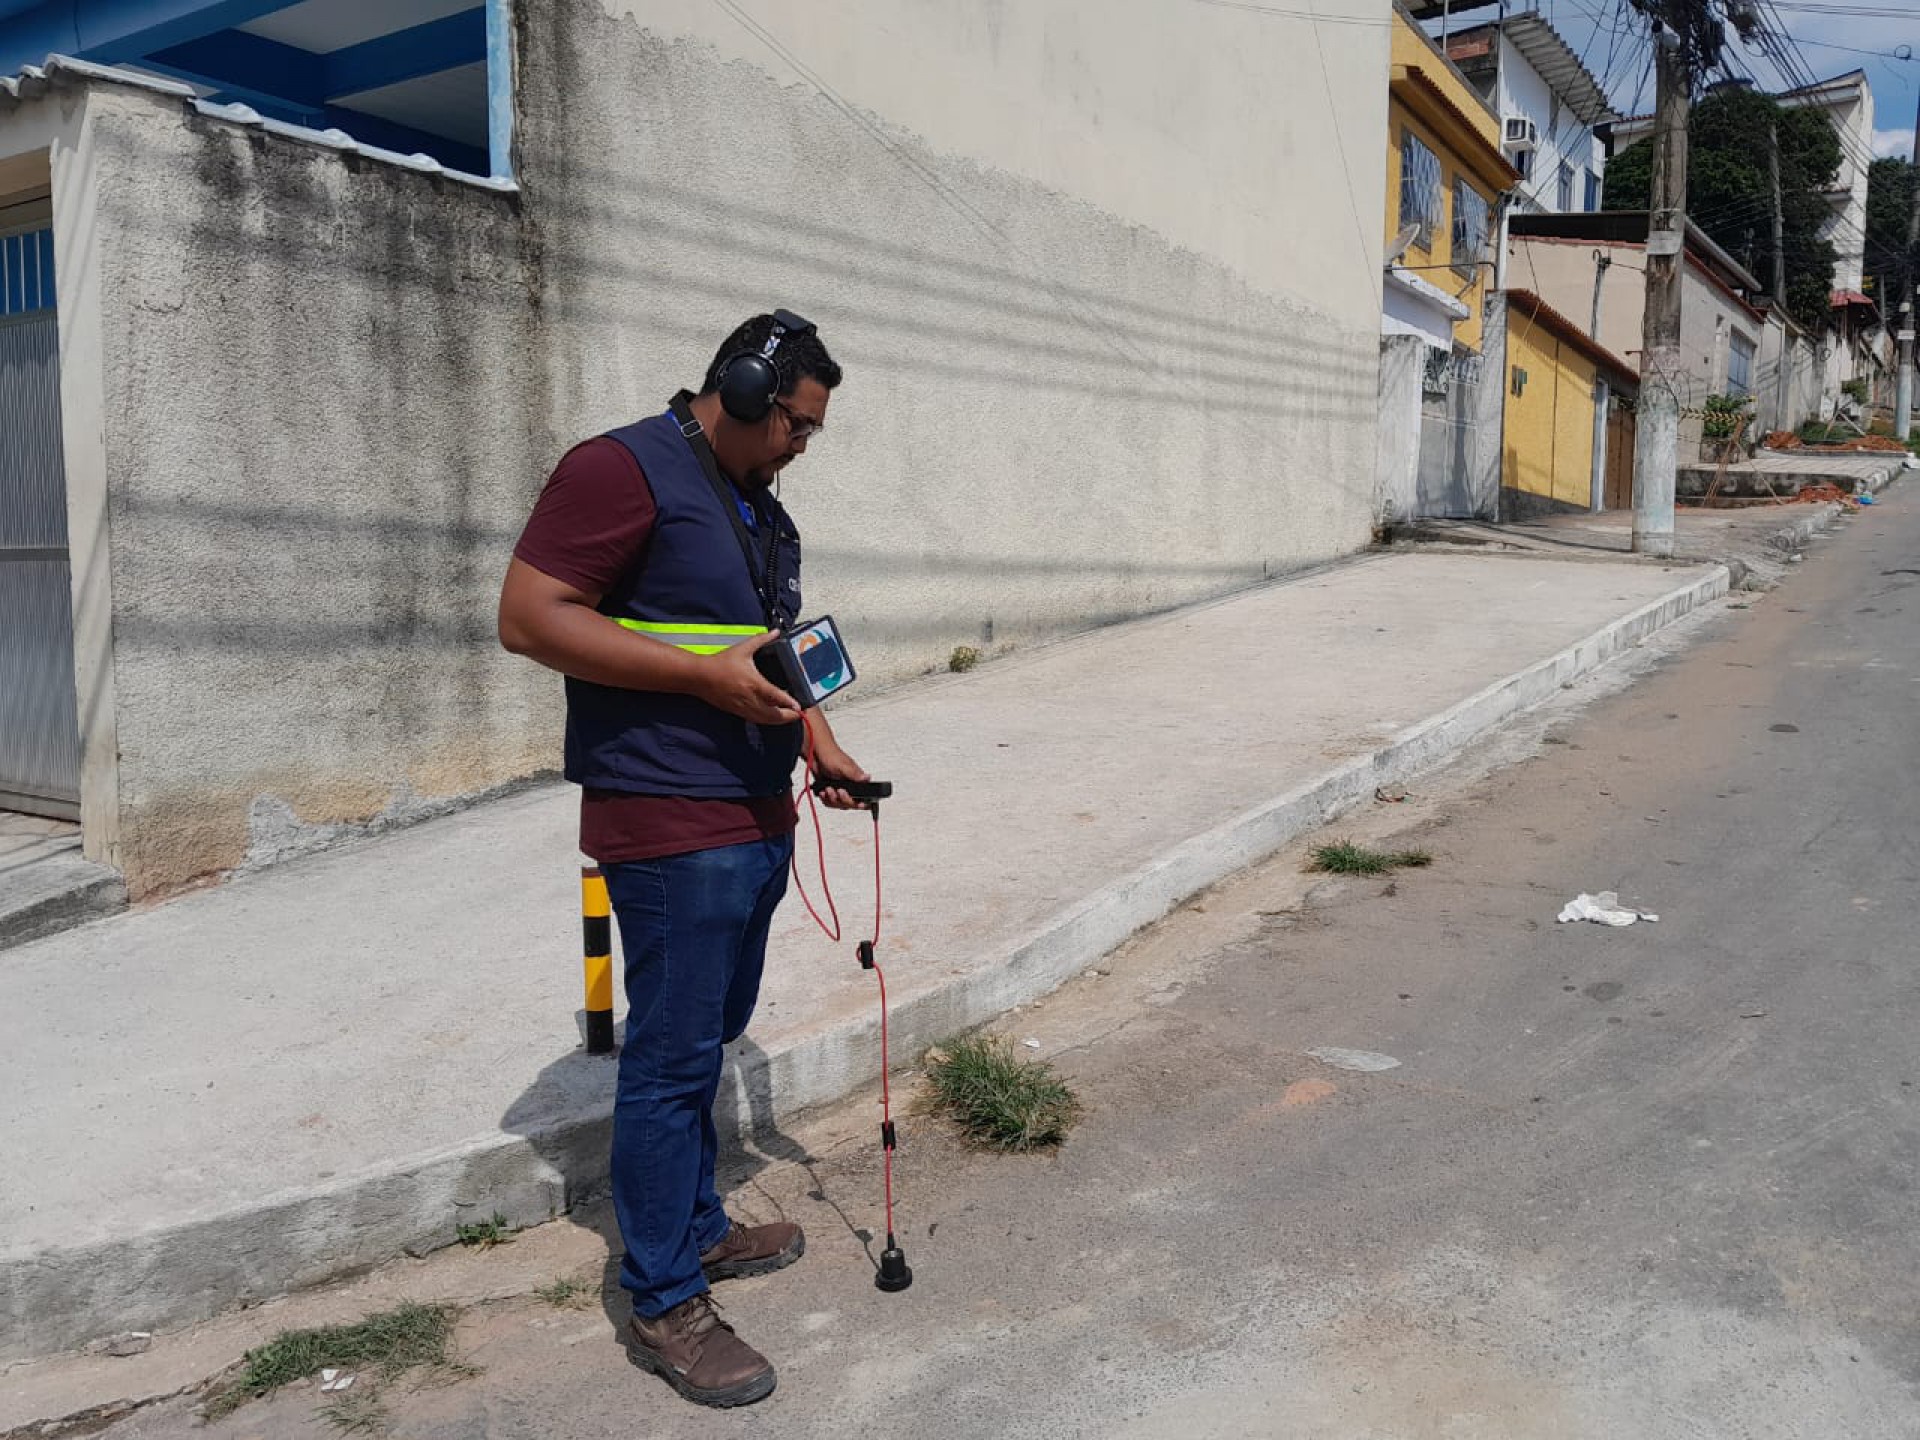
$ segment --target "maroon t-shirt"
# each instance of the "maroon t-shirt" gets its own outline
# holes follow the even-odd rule
[[[652,531],[657,511],[649,486],[632,454],[616,440],[601,436],[575,447],[562,458],[540,495],[514,551],[515,557],[546,575],[589,594],[604,594],[630,568]],[[602,863],[644,860],[785,835],[794,829],[796,814],[792,794],[734,800],[641,794],[583,787],[580,840],[581,852]]]

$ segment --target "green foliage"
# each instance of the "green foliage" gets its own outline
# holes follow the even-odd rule
[[[1882,278],[1880,300],[1890,320],[1903,290],[1920,277],[1920,243],[1910,249],[1907,240],[1915,188],[1920,185],[1920,170],[1906,159],[1882,157],[1871,162],[1868,179],[1866,264],[1869,273]]]
[[[283,1332],[268,1343],[246,1353],[238,1376],[211,1397],[204,1408],[208,1419],[218,1419],[247,1402],[328,1368],[375,1371],[388,1380],[416,1367],[451,1368],[450,1347],[457,1311],[452,1306],[407,1304],[349,1325]]]
[[[1005,1038],[980,1034],[951,1041],[929,1052],[926,1065],[935,1105],[951,1117],[970,1140],[981,1146],[1017,1151],[1059,1146],[1082,1109],[1071,1089],[1045,1063],[1015,1058]]]
[[[1702,403],[1703,421],[1702,437],[1709,439],[1725,439],[1735,434],[1741,419],[1746,416],[1753,403],[1752,397],[1744,394],[1726,393],[1709,395]]]
[[[1397,868],[1421,868],[1431,864],[1431,854],[1424,851],[1380,851],[1343,840],[1316,847],[1311,853],[1310,870],[1353,875],[1383,875]]]
[[[1831,124],[1816,109],[1782,107],[1767,95],[1748,89],[1727,89],[1708,96],[1692,108],[1689,121],[1688,217],[1768,287],[1772,281],[1772,195],[1768,161],[1768,134],[1777,132],[1780,156],[1782,242],[1787,280],[1784,308],[1802,325],[1821,329],[1830,323],[1831,271],[1837,252],[1818,232],[1832,212],[1823,192],[1838,173],[1843,153]],[[1650,137],[1635,143],[1609,161],[1605,179],[1605,202],[1609,209],[1646,210],[1651,192],[1652,145]]]
[[[503,1214],[496,1211],[490,1219],[469,1224],[456,1224],[456,1236],[459,1243],[465,1246],[483,1249],[489,1249],[497,1245],[511,1243],[515,1234],[515,1229]]]

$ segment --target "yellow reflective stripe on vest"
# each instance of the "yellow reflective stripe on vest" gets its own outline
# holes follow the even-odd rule
[[[766,627],[755,625],[730,625],[714,623],[647,622],[617,617],[616,623],[629,630],[648,635],[691,653],[704,654],[718,653],[743,639],[761,634]]]

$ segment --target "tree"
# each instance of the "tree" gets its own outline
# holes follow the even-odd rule
[[[1786,288],[1783,306],[1801,325],[1821,329],[1831,322],[1830,295],[1836,252],[1818,233],[1833,213],[1824,193],[1839,171],[1843,152],[1832,126],[1817,109],[1782,106],[1765,94],[1746,87],[1719,89],[1693,107],[1689,118],[1688,217],[1726,251],[1770,285],[1772,274],[1772,195],[1768,161],[1769,135],[1778,135]],[[1649,205],[1652,147],[1650,136],[1628,147],[1609,162],[1605,178],[1606,205],[1612,209],[1645,210]]]
[[[1920,277],[1920,243],[1909,250],[1907,241],[1915,188],[1920,185],[1920,169],[1900,157],[1874,159],[1869,169],[1866,258],[1868,272],[1880,278],[1876,296],[1891,322],[1900,300]]]

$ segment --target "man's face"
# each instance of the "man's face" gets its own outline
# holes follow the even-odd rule
[[[759,424],[738,427],[740,440],[737,471],[745,484],[768,487],[794,458],[805,453],[810,438],[824,426],[830,392],[816,379],[803,376],[790,393],[777,398],[767,417]]]

